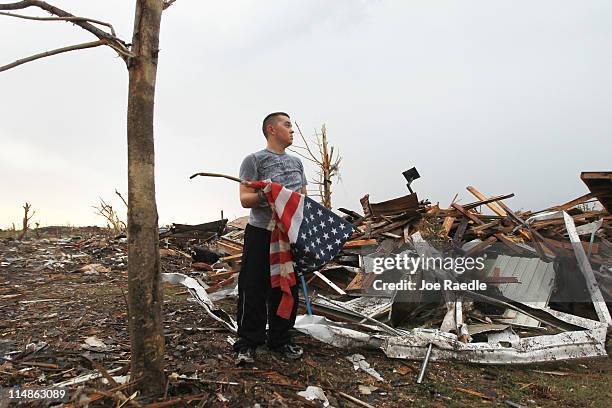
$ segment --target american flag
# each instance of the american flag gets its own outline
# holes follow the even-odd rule
[[[283,294],[277,313],[281,317],[289,319],[293,305],[293,298],[289,288],[297,283],[295,273],[305,273],[318,269],[338,254],[354,230],[354,226],[307,196],[289,190],[278,184],[267,181],[246,182],[250,187],[262,189],[273,211],[273,216],[268,229],[272,231],[270,250],[270,266],[272,287],[280,287]]]

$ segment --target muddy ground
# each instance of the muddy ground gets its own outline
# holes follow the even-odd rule
[[[175,401],[174,406],[230,407],[265,406],[323,406],[303,399],[296,394],[310,384],[324,388],[331,405],[337,407],[360,407],[342,396],[341,392],[377,407],[421,406],[426,407],[502,406],[583,407],[607,407],[612,399],[612,372],[609,358],[526,366],[482,366],[454,363],[430,363],[424,385],[414,384],[421,363],[388,359],[382,352],[358,349],[353,350],[337,349],[297,333],[294,341],[305,348],[305,357],[297,363],[265,350],[258,351],[258,361],[254,368],[236,368],[228,336],[233,336],[219,323],[207,316],[201,307],[192,301],[182,286],[164,285],[164,324],[166,343],[166,368],[169,378],[167,395],[157,400]],[[127,293],[126,243],[104,238],[104,231],[95,228],[77,229],[46,229],[24,242],[13,240],[11,232],[0,235],[0,357],[8,354],[12,360],[0,359],[0,386],[50,386],[82,374],[94,372],[91,360],[101,365],[114,376],[127,374],[130,359],[125,297]],[[81,395],[98,398],[88,406],[116,406],[118,397],[111,392],[99,393],[114,387],[97,379],[70,388],[73,399]],[[189,258],[171,255],[162,257],[162,271],[201,276],[201,272],[192,271]],[[359,352],[385,379],[380,383],[364,372],[355,370],[345,357]],[[235,300],[228,298],[216,303],[233,314]],[[91,263],[103,266],[84,271],[78,269]],[[29,402],[20,406],[46,406],[50,404]],[[362,385],[370,385],[370,394],[364,394]],[[47,346],[38,352],[32,345],[42,346]],[[177,376],[192,376],[198,379],[182,379]]]

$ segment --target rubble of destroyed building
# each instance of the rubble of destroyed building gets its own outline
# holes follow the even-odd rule
[[[607,356],[606,339],[612,323],[608,306],[612,299],[612,172],[586,172],[581,174],[587,193],[550,208],[517,212],[504,203],[514,195],[489,196],[473,187],[467,187],[475,201],[467,203],[454,202],[445,209],[418,196],[411,185],[398,185],[399,197],[384,201],[365,195],[360,201],[360,208],[337,208],[337,212],[357,228],[334,260],[305,278],[309,297],[302,296],[296,329],[325,344],[351,351],[350,362],[376,379],[380,376],[359,353],[359,349],[379,351],[390,358],[417,361],[420,368],[413,381],[423,382],[429,361],[453,361],[486,364],[526,364]],[[177,259],[175,268],[164,267],[163,281],[184,288],[208,316],[220,323],[229,332],[236,332],[237,326],[232,314],[217,306],[219,300],[235,296],[242,254],[242,239],[248,216],[231,221],[222,219],[197,225],[174,224],[160,229],[160,255]],[[0,253],[0,267],[29,267],[34,271],[55,270],[86,275],[98,275],[126,266],[127,260],[125,237],[104,237],[95,231],[88,237],[39,239],[24,253],[18,240],[6,237],[8,252]],[[465,273],[441,266],[424,269],[399,267],[397,262],[381,268],[385,259],[404,260],[421,257],[452,259],[480,258],[483,263]],[[27,350],[3,350],[5,372],[27,356],[44,349],[44,344],[32,343]],[[442,287],[428,292],[397,289],[402,281],[421,286],[441,281],[453,281],[453,291]],[[85,349],[95,351],[111,347],[93,336],[84,340]],[[73,386],[93,379],[82,374],[57,382],[55,386]],[[118,387],[126,380],[94,365],[100,377],[108,378]],[[3,289],[0,298],[4,301],[19,300],[20,296]],[[321,389],[308,387],[301,397],[315,399]],[[474,280],[486,284],[486,290],[461,285]],[[54,250],[44,246],[53,240]]]

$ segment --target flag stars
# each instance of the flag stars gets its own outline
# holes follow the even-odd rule
[[[350,238],[349,237],[349,234],[345,233],[344,235],[343,233],[343,237],[346,239]]]
[[[322,216],[323,213],[321,209],[318,209],[317,214],[317,215]]]
[[[313,230],[315,233],[318,232],[318,228],[315,226],[314,225]]]
[[[331,231],[335,236],[338,232],[336,228],[332,228]]]
[[[335,242],[336,245],[340,245],[341,243],[342,242],[338,239],[336,239]]]
[[[321,244],[321,242],[320,238],[317,238],[316,240],[317,244]]]
[[[301,236],[304,241],[305,239],[306,241],[307,237],[306,233],[302,233]]]
[[[328,244],[327,247],[328,251],[331,251],[333,247],[331,246],[333,245]]]
[[[329,239],[329,235],[326,233],[324,233],[323,236],[324,239],[327,240]]]
[[[345,228],[345,224],[341,224],[339,225],[340,229],[344,230]]]
[[[334,222],[334,218],[330,216],[328,219],[328,221],[330,224]]]
[[[312,205],[308,200],[306,203],[306,206],[309,210],[312,206]]]
[[[326,225],[322,220],[319,225],[323,228],[325,228]]]

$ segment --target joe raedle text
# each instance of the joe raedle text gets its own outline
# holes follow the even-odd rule
[[[429,282],[425,281],[417,282],[406,280],[401,280],[398,282],[384,282],[379,279],[373,281],[373,290],[392,291],[403,291],[407,290],[412,291],[437,291],[441,290],[448,291],[485,291],[487,288],[487,284],[478,280],[474,280],[467,282],[460,282],[449,280],[444,280],[440,282]]]

